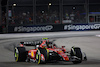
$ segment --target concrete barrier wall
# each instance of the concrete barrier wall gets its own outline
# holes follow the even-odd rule
[[[24,26],[9,26],[8,29],[8,33],[27,33],[40,32],[48,32],[61,31],[79,31],[92,30],[100,30],[100,24],[59,24],[55,25],[38,25]]]

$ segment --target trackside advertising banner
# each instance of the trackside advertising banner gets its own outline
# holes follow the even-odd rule
[[[46,32],[55,31],[59,31],[63,30],[63,25],[34,25],[32,26],[9,26],[8,30],[9,28],[8,32],[11,33],[15,33],[13,32],[18,33],[25,33],[38,32]]]
[[[64,30],[70,31],[68,30],[73,31],[78,31],[91,30],[99,30],[100,28],[100,24],[79,24],[75,25],[64,25]]]
[[[49,25],[45,26],[35,26],[37,27],[33,26],[34,27],[30,26],[29,27],[25,26],[19,26],[14,28],[14,31],[17,32],[30,32],[43,31],[50,31],[54,28],[53,27],[52,25]]]
[[[9,26],[8,31],[10,33],[25,33],[38,32],[45,32],[58,31],[78,31],[91,30],[100,30],[100,24],[59,24],[55,25],[40,25],[26,26]]]

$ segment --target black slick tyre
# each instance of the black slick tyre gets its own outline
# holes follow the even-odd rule
[[[72,61],[74,64],[78,64],[82,62],[82,53],[80,48],[79,47],[75,47],[71,49],[71,56],[75,56],[79,58],[80,58],[80,60]]]
[[[36,53],[36,59],[38,64],[41,64],[46,63],[47,59],[47,50],[44,48],[39,48]],[[41,54],[43,54],[45,59],[44,61],[42,60],[41,59]]]
[[[14,49],[14,53],[15,61],[18,62],[25,62],[27,55],[26,56],[26,51],[25,47],[15,47]]]

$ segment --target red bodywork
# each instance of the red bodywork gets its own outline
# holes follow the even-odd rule
[[[69,61],[69,60],[68,56],[63,52],[65,51],[61,51],[64,49],[60,48],[53,48],[55,49],[51,48],[46,48],[49,50],[56,52],[61,56],[62,56],[65,61]]]
[[[50,48],[47,47],[46,46],[46,44],[47,40],[46,40],[42,41],[42,42],[39,46],[39,47],[44,48],[45,46],[48,51],[53,51],[59,54],[59,56],[60,56],[64,59],[62,60],[69,61],[69,59],[67,55],[65,54],[66,50],[66,49],[62,47],[63,48],[58,48],[54,46]],[[38,48],[34,49],[32,49],[28,51],[28,57],[30,57],[35,60],[36,58],[36,52]],[[21,45],[19,46],[24,46],[22,45]],[[41,56],[43,56],[42,53]]]

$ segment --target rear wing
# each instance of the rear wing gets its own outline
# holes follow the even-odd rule
[[[20,42],[20,44],[24,46],[24,45],[27,46],[34,46],[42,44],[41,43],[41,41],[35,41],[31,42]]]
[[[27,42],[20,42],[21,46],[25,46],[23,45],[28,46],[34,46],[39,45],[43,42],[41,41],[43,40],[47,40],[49,38],[41,38],[43,39],[41,40],[35,40],[37,41]]]
[[[41,44],[43,40],[48,40],[50,38],[42,38],[42,40],[37,40],[29,42],[20,42],[20,46],[25,46],[23,45],[28,46],[36,46]],[[47,42],[47,44],[50,44],[56,40],[54,40],[52,41]]]

